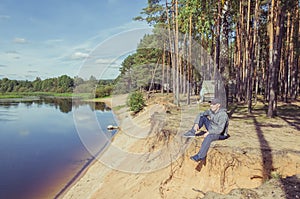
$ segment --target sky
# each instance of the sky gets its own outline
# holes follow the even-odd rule
[[[71,77],[80,76],[87,78],[92,75],[99,79],[111,79],[117,77],[120,65],[124,58],[129,54],[133,52],[141,38],[144,34],[149,33],[150,28],[146,22],[134,21],[133,18],[139,16],[142,9],[147,6],[147,0],[33,0],[28,0],[24,1],[16,0],[0,0],[0,79],[6,77],[10,79],[23,80],[33,80],[37,77],[43,79],[60,76],[65,74]]]

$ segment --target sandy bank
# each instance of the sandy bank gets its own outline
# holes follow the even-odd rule
[[[263,185],[263,189],[257,189],[267,178],[279,176],[284,177],[300,174],[300,146],[296,143],[300,143],[300,136],[299,131],[285,120],[266,119],[237,113],[231,114],[230,128],[231,138],[227,140],[213,143],[210,150],[205,164],[201,167],[190,160],[189,156],[195,154],[199,149],[203,138],[189,139],[182,139],[180,135],[191,126],[194,116],[199,110],[199,105],[194,102],[189,106],[181,107],[180,110],[168,109],[168,104],[160,101],[149,104],[144,112],[133,118],[124,107],[115,111],[120,123],[120,130],[107,150],[91,165],[83,176],[64,194],[63,198],[73,198],[80,199],[93,198],[97,199],[126,198],[152,198],[220,198],[211,192],[212,191],[222,194],[230,194],[232,190],[240,188],[254,189],[257,196],[262,195],[266,198],[285,198],[284,184],[278,181]],[[112,107],[125,105],[126,96],[107,99]],[[173,130],[163,127],[180,117],[180,125],[176,126],[176,122],[171,125],[177,127]],[[234,191],[236,198],[241,198],[244,192]],[[295,120],[300,120],[300,115],[296,114]]]

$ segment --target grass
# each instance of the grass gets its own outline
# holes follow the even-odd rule
[[[91,98],[91,94],[89,93],[64,93],[46,92],[11,92],[9,93],[1,93],[0,95],[0,99],[18,98],[35,97],[67,97],[65,98],[73,97],[77,97],[86,99],[90,99]]]
[[[23,98],[23,96],[19,94],[13,94],[9,93],[11,94],[0,94],[0,99],[4,99],[15,98]]]
[[[117,111],[127,106],[125,105],[118,105],[120,106],[113,107],[113,110]]]
[[[270,174],[272,179],[274,179],[278,180],[282,178],[282,175],[280,173],[276,171],[272,171],[271,174]]]

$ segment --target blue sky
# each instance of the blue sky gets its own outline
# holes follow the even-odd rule
[[[133,48],[136,46],[145,29],[149,30],[149,26],[144,22],[133,21],[132,19],[140,14],[142,10],[147,4],[147,0],[90,0],[86,1],[82,0],[28,0],[24,1],[16,0],[0,0],[0,78],[6,77],[10,79],[23,79],[34,80],[37,76],[43,79],[51,77],[55,77],[66,74],[72,77],[77,76],[82,73],[82,69],[93,62],[98,64],[95,70],[105,78],[115,78],[118,74],[118,68],[123,58],[126,57],[126,53],[132,53]],[[129,39],[127,44],[120,41],[128,36],[127,31],[133,40]],[[129,45],[133,45],[120,51],[121,45]],[[110,70],[106,66],[110,64]],[[93,53],[93,59],[90,57]]]

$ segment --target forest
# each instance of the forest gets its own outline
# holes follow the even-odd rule
[[[118,80],[119,84],[116,88],[125,92],[136,89],[141,89],[150,84],[147,89],[151,90],[151,85],[160,84],[162,92],[172,90],[175,105],[180,105],[180,98],[183,94],[187,96],[187,103],[189,103],[189,96],[194,92],[196,84],[208,80],[215,80],[216,95],[225,93],[228,102],[230,96],[235,101],[247,104],[248,112],[251,113],[254,101],[260,96],[267,106],[267,114],[269,118],[276,115],[277,104],[279,101],[288,102],[292,100],[296,100],[299,94],[299,71],[300,37],[299,14],[300,0],[238,0],[148,0],[148,5],[135,20],[144,20],[153,27],[153,34],[145,35],[139,44],[136,52],[130,55],[123,61]],[[222,83],[225,90],[220,89]]]

